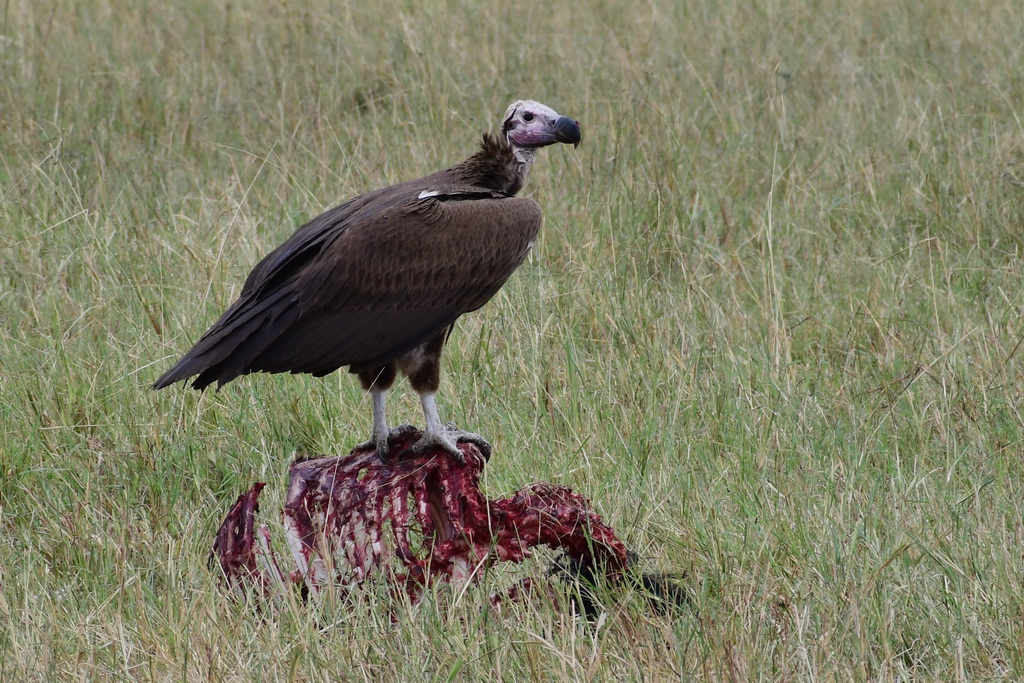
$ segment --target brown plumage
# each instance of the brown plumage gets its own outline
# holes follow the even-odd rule
[[[457,440],[473,440],[487,453],[490,449],[481,437],[441,425],[433,399],[439,383],[439,358],[454,320],[485,305],[526,257],[542,222],[541,208],[534,200],[512,196],[522,188],[537,148],[558,142],[579,144],[579,124],[533,101],[517,101],[507,109],[500,137],[484,134],[479,151],[458,165],[430,175],[361,195],[310,220],[252,269],[239,298],[174,366],[154,383],[155,390],[194,376],[193,388],[201,389],[216,381],[218,387],[239,376],[254,372],[327,374],[347,365],[373,395],[374,428],[371,442],[383,458],[388,454],[388,438],[394,435],[385,420],[384,396],[399,372],[406,375],[421,398],[427,425],[415,450],[438,445],[461,458]]]

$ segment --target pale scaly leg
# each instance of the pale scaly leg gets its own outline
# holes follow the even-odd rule
[[[390,452],[390,440],[415,430],[414,426],[406,424],[392,429],[388,427],[386,418],[385,403],[387,389],[370,388],[373,406],[373,430],[371,439],[356,446],[356,450],[375,448],[380,459],[386,459]]]
[[[491,452],[491,445],[479,434],[459,430],[454,423],[443,424],[440,419],[434,398],[433,392],[421,394],[421,402],[426,424],[426,428],[421,439],[407,449],[408,453],[419,454],[432,447],[439,447],[452,454],[459,463],[464,463],[464,456],[457,446],[458,441],[466,441],[475,444],[483,455],[485,460],[489,460]]]

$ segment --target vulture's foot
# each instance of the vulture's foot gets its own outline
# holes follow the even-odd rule
[[[406,436],[412,432],[418,431],[416,427],[410,424],[404,424],[375,434],[370,440],[361,443],[356,446],[354,450],[362,450],[375,449],[379,458],[387,462],[391,453],[391,443],[395,440]]]
[[[491,446],[480,434],[460,430],[454,423],[450,422],[444,425],[444,430],[432,433],[428,430],[418,441],[407,448],[405,452],[414,455],[418,455],[431,448],[440,448],[448,452],[461,464],[465,463],[464,455],[458,447],[458,442],[469,442],[477,446],[485,461],[489,461],[491,453]]]

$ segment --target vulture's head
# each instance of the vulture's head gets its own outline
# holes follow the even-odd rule
[[[503,133],[518,157],[527,156],[532,158],[532,150],[556,143],[579,145],[581,138],[580,124],[575,120],[559,114],[548,106],[532,100],[520,100],[511,104],[506,111],[502,129]]]

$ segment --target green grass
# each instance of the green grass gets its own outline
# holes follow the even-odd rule
[[[434,679],[1019,679],[1024,677],[1022,321],[1024,298],[1024,6],[1017,2],[923,4],[854,0],[835,10],[812,0],[571,3],[374,2],[361,9],[321,0],[243,3],[9,0],[0,14],[0,679]],[[305,219],[353,195],[460,161],[515,97],[536,98],[583,122],[583,146],[543,151],[526,190],[543,205],[547,220],[532,258],[486,308],[460,321],[447,355],[442,412],[495,443],[484,487],[494,497],[538,479],[568,484],[588,496],[652,571],[686,571],[695,609],[673,617],[652,616],[637,595],[616,594],[596,630],[543,604],[520,605],[497,617],[480,606],[518,574],[503,569],[463,595],[440,591],[417,608],[396,608],[373,586],[354,604],[282,605],[259,613],[226,600],[204,561],[216,527],[233,498],[255,480],[269,480],[263,515],[275,524],[289,458],[298,453],[343,453],[370,431],[370,405],[352,377],[255,376],[205,396],[177,388],[154,394],[147,387],[235,297],[249,268]],[[391,409],[398,420],[421,420],[412,392],[403,390]]]

